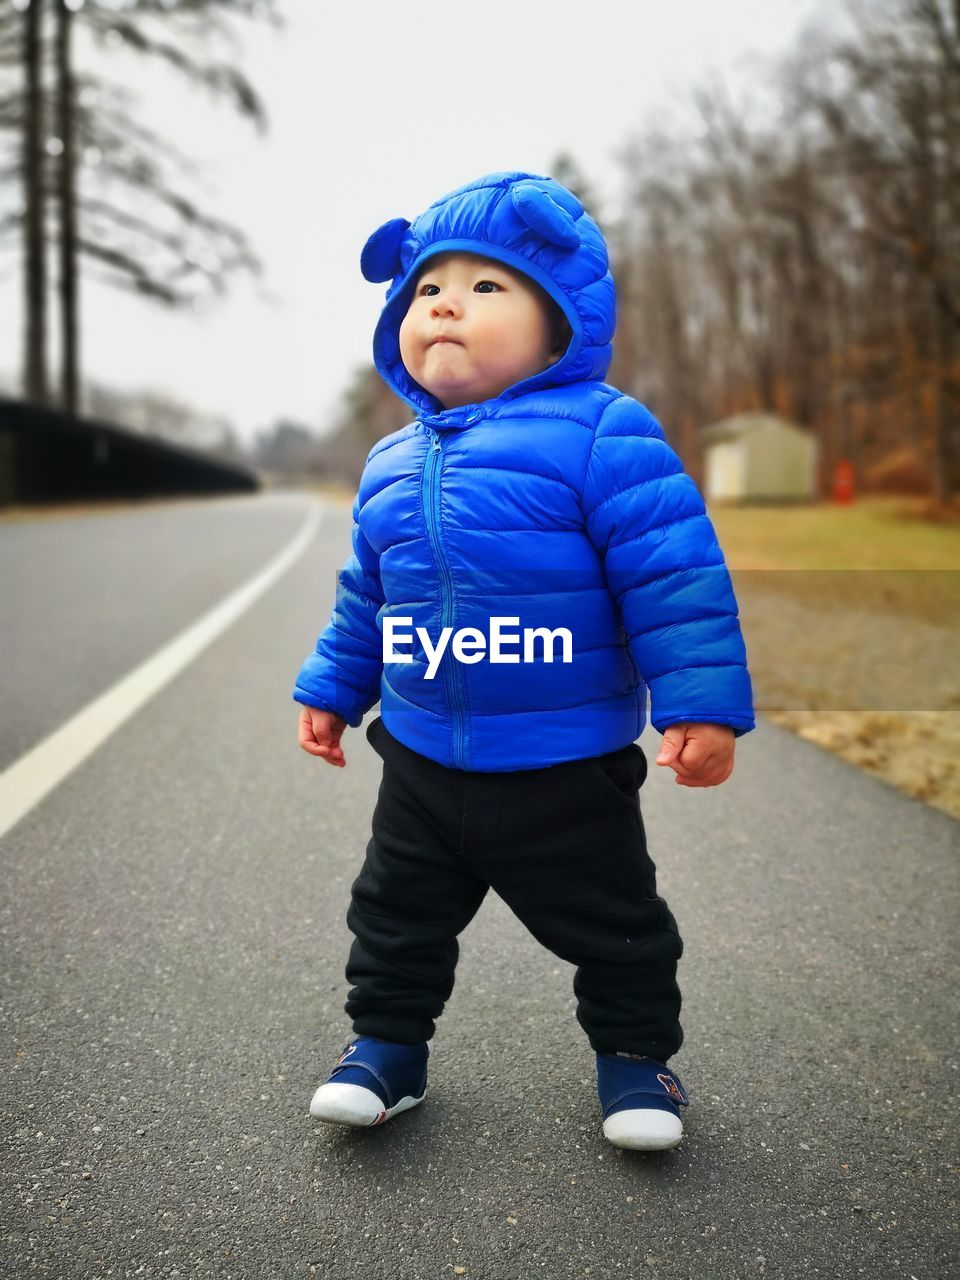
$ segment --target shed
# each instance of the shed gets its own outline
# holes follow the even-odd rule
[[[812,500],[818,496],[818,440],[809,430],[776,415],[759,412],[745,412],[701,428],[698,437],[704,452],[704,496],[707,501]]]

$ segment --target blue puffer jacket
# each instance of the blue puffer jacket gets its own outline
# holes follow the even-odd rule
[[[354,728],[379,699],[386,728],[408,747],[448,767],[476,771],[523,770],[601,754],[633,742],[644,728],[648,687],[653,725],[660,731],[678,722],[715,722],[732,726],[737,737],[755,727],[745,650],[729,575],[701,496],[645,406],[601,380],[609,367],[615,323],[615,292],[602,233],[574,195],[548,177],[507,171],[492,174],[444,196],[413,221],[394,219],[375,231],[364,247],[360,267],[369,281],[392,280],[374,338],[374,361],[381,376],[411,407],[417,420],[379,441],[369,453],[353,509],[353,553],[340,572],[333,616],[298,675],[294,699],[339,714]],[[447,409],[409,376],[400,358],[398,331],[424,259],[448,249],[477,252],[528,274],[561,306],[573,336],[560,361],[481,403]],[[533,634],[525,650],[525,631],[568,629],[571,659]],[[383,624],[394,618],[394,654],[409,660],[383,662]],[[445,627],[454,632],[431,680],[429,656]],[[502,636],[498,661],[492,661],[491,634],[499,626]],[[476,628],[462,639],[457,659],[452,643],[461,628]]]

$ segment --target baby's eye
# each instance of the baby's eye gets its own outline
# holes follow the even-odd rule
[[[475,287],[478,289],[485,285],[489,285],[494,289],[499,289],[502,287],[497,283],[490,280],[481,280]],[[427,283],[421,286],[421,294],[428,290],[438,290],[439,286]],[[432,294],[426,294],[426,296],[435,296]]]

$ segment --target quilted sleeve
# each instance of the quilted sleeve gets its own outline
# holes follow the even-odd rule
[[[608,404],[598,426],[585,473],[582,502],[588,536],[602,555],[608,584],[618,604],[634,662],[651,693],[651,722],[659,732],[679,722],[711,722],[731,725],[737,738],[755,727],[751,685],[735,596],[722,552],[699,490],[666,440],[661,426],[643,405],[625,394]]]
[[[364,715],[380,698],[382,669],[382,636],[378,620],[379,611],[384,602],[377,555],[365,537],[359,525],[359,492],[353,503],[352,553],[338,573],[336,600],[330,621],[318,638],[314,652],[307,657],[297,678],[293,697],[295,701],[338,713],[351,727],[359,727]]]

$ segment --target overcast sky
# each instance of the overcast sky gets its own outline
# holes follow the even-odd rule
[[[355,367],[371,361],[371,339],[387,286],[364,281],[358,259],[367,235],[392,216],[412,218],[440,195],[488,171],[519,168],[546,174],[558,151],[569,150],[600,198],[599,216],[614,216],[621,172],[614,153],[649,113],[684,100],[691,85],[712,71],[736,90],[810,22],[825,20],[829,0],[632,0],[596,0],[577,6],[506,0],[415,7],[382,0],[353,5],[284,0],[285,31],[247,23],[241,64],[266,103],[271,129],[262,137],[164,65],[152,71],[123,52],[99,53],[79,44],[80,65],[142,93],[140,119],[176,142],[204,171],[201,206],[243,227],[266,266],[262,282],[237,282],[228,299],[202,316],[173,313],[90,280],[82,284],[82,373],[117,388],[165,391],[207,412],[225,414],[243,438],[285,415],[323,432]],[[21,281],[7,252],[0,275],[0,369],[9,385],[21,363]]]

